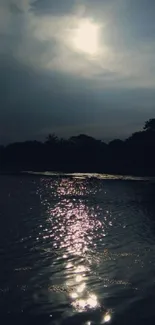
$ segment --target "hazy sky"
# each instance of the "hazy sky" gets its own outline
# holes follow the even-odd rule
[[[42,139],[50,132],[66,137],[81,133],[85,133],[103,139],[110,139],[114,137],[126,137],[131,133],[141,128],[145,120],[155,116],[155,0],[16,0],[0,0],[0,143],[6,143],[12,141],[31,139]]]

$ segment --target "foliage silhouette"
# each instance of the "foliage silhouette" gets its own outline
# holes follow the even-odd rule
[[[147,121],[146,122],[144,128],[144,130],[149,131],[155,131],[155,119],[151,119]]]
[[[98,172],[123,174],[146,175],[155,175],[155,119],[151,119],[145,123],[143,130],[132,134],[129,138],[124,141],[116,139],[107,144],[102,141],[84,134],[73,136],[69,140],[60,139],[54,134],[49,134],[45,140],[45,142],[31,141],[13,143],[6,146],[0,146],[0,172],[19,172],[24,170],[31,171],[46,171],[71,172]]]

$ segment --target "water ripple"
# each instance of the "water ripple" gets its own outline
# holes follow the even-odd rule
[[[0,212],[3,217],[2,226],[0,230],[0,255],[4,262],[1,267],[0,292],[0,303],[5,312],[19,312],[23,311],[29,314],[42,314],[54,317],[57,324],[83,324],[92,325],[112,322],[117,318],[119,313],[127,312],[128,308],[134,308],[136,302],[140,300],[142,295],[152,294],[155,281],[154,273],[155,269],[155,259],[154,255],[155,237],[154,205],[152,200],[154,188],[151,183],[113,180],[104,180],[99,177],[89,178],[76,175],[76,177],[31,178],[21,177],[17,178],[3,177],[1,184],[3,188],[0,206]]]

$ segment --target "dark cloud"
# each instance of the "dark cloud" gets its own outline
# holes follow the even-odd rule
[[[81,131],[100,137],[111,138],[116,135],[125,137],[132,131],[143,124],[144,120],[152,114],[153,104],[155,100],[155,95],[153,90],[132,90],[108,89],[100,91],[93,89],[91,83],[86,86],[84,82],[67,79],[65,81],[63,75],[57,74],[50,76],[45,74],[35,73],[26,67],[9,60],[9,64],[1,67],[0,84],[1,88],[0,105],[3,108],[0,112],[1,138],[1,142],[8,141],[23,140],[31,138],[43,138],[49,132],[58,132],[59,135],[68,137],[72,134],[77,134]],[[151,106],[146,110],[145,106],[148,100],[152,99]],[[120,127],[121,125],[122,131],[120,132]]]
[[[42,14],[62,15],[69,14],[74,8],[76,4],[78,4],[79,1],[75,0],[59,1],[51,0],[52,1],[46,0],[35,0],[32,6],[32,10],[34,10],[37,14],[44,15]]]

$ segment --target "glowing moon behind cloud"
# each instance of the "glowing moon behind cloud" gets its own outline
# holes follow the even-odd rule
[[[74,30],[72,43],[75,50],[86,53],[86,54],[93,55],[97,54],[99,46],[99,26],[93,23],[88,20],[81,20],[81,21],[75,30]]]

